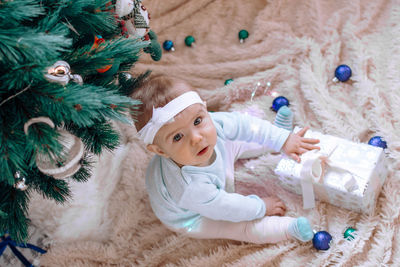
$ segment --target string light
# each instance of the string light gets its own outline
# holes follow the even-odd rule
[[[275,91],[272,91],[271,94],[271,96],[275,98],[275,97],[279,96],[279,93]]]
[[[258,88],[261,84],[260,82],[257,82],[256,86],[252,92],[250,101],[253,101],[253,97],[254,97],[256,92]]]
[[[271,82],[265,82],[266,85],[263,89],[263,94],[265,94],[269,96],[275,97],[279,95],[279,93],[275,91],[271,88]],[[262,85],[264,82],[257,82],[255,87],[253,89],[251,95],[250,101],[253,101],[254,96],[255,98],[256,93],[261,86],[262,88]]]

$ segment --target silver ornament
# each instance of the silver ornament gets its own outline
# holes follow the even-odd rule
[[[124,78],[128,80],[131,79],[132,77],[132,75],[130,73],[125,72],[125,73],[122,74],[126,77]]]
[[[71,74],[71,71],[70,66],[67,62],[63,61],[56,61],[52,66],[47,69],[47,74],[45,74],[45,78],[50,82],[55,82],[65,86],[71,80],[79,84],[83,84],[83,80],[81,76],[77,74]]]
[[[26,181],[25,177],[20,178],[22,179],[18,179],[14,185],[14,188],[18,189],[22,191],[25,191],[28,187],[29,186],[25,184]]]

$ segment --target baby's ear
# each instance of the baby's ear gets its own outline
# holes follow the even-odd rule
[[[167,158],[169,157],[158,145],[154,144],[150,144],[146,146],[147,150],[149,150],[151,152],[156,153],[156,154]]]

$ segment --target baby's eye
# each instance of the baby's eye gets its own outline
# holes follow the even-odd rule
[[[200,117],[199,117],[195,119],[194,124],[195,125],[197,125],[201,123],[202,122],[202,118]]]
[[[176,142],[177,142],[181,139],[183,135],[179,133],[177,134],[173,137],[173,141]]]

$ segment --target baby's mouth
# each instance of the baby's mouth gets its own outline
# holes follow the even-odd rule
[[[209,147],[208,146],[204,148],[199,152],[198,153],[197,155],[200,156],[206,153],[207,152]]]

